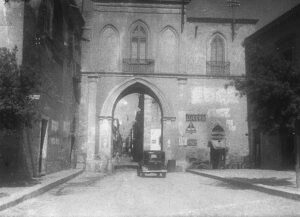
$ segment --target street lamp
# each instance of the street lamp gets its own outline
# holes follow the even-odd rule
[[[232,12],[231,28],[232,32],[232,41],[234,40],[235,34],[235,21],[236,23],[235,17],[236,7],[237,9],[240,5],[240,1],[238,0],[226,0],[226,6],[231,8]]]

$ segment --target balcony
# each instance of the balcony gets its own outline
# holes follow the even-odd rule
[[[230,62],[221,62],[211,61],[207,61],[206,64],[207,75],[214,76],[229,76],[230,74]]]
[[[123,60],[123,72],[134,73],[154,73],[154,71],[155,61],[151,59],[134,59],[126,58],[124,59]]]

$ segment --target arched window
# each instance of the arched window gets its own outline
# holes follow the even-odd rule
[[[139,60],[143,60],[147,58],[147,33],[145,28],[141,25],[137,25],[133,30],[131,33],[131,59],[135,59],[139,61]]]
[[[214,140],[223,140],[225,137],[225,132],[223,128],[219,125],[217,125],[212,129],[211,138]]]
[[[222,39],[220,35],[216,35],[211,42],[211,56],[210,60],[214,62],[224,62],[225,60],[225,46],[223,38]]]
[[[226,57],[225,42],[224,38],[219,34],[215,34],[210,42],[209,51],[210,57],[208,57],[207,66],[207,74],[213,76],[226,76],[230,75],[230,63],[226,61]]]

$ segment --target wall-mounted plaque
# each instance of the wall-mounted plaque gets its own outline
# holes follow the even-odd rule
[[[187,142],[187,146],[197,146],[197,139],[188,139]]]

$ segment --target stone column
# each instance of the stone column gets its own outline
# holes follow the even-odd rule
[[[96,131],[96,101],[97,83],[96,79],[89,79],[88,84],[88,128],[87,149],[86,162],[87,170],[89,170],[94,171],[95,169],[94,157],[95,153]]]
[[[98,167],[101,172],[105,171],[112,172],[113,168],[112,161],[112,117],[108,116],[107,117],[101,116],[99,118],[99,144],[100,142],[99,149],[99,153],[100,161]]]
[[[165,152],[166,161],[170,160],[175,159],[176,153],[175,153],[177,145],[178,145],[178,136],[176,132],[176,126],[175,122],[176,118],[174,117],[164,117],[163,120],[163,149]]]
[[[151,133],[152,115],[151,107],[152,103],[152,97],[148,96],[149,95],[144,95],[144,143],[143,141],[144,146],[144,150],[150,150],[151,148]]]

